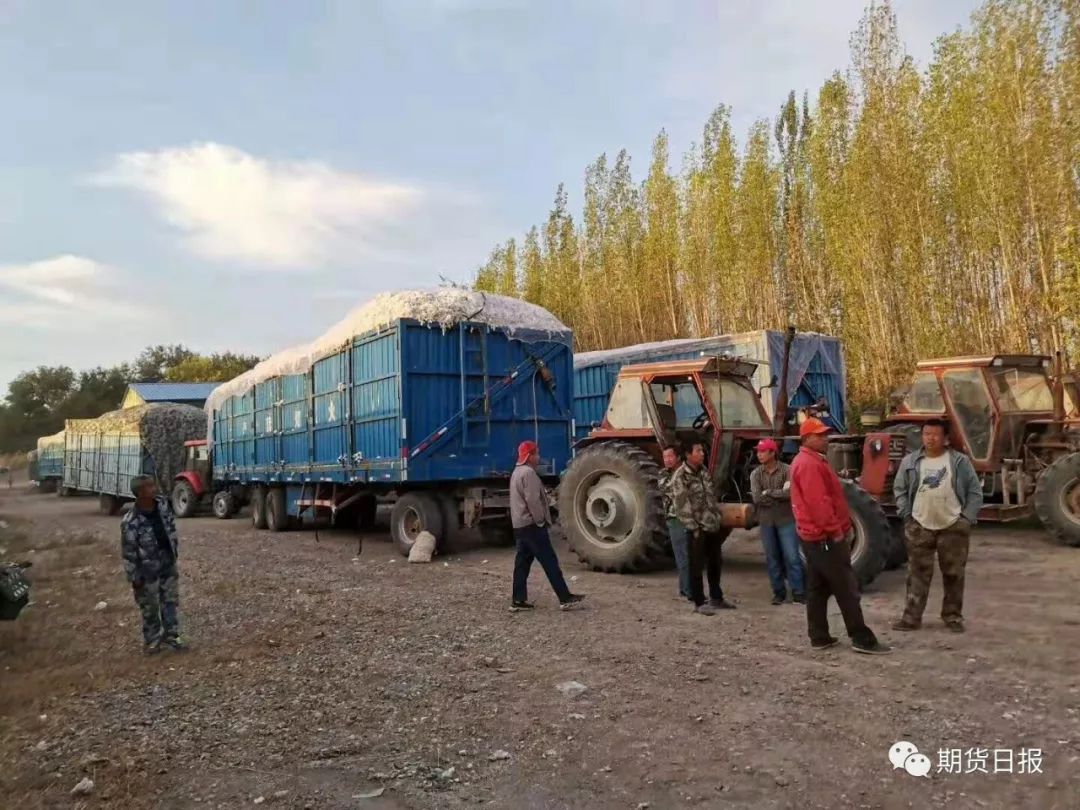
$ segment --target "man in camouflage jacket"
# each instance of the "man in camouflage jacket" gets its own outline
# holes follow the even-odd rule
[[[141,612],[143,638],[147,655],[158,653],[164,645],[178,651],[186,648],[179,635],[178,614],[178,538],[174,515],[167,499],[159,496],[155,479],[150,476],[138,476],[132,480],[131,487],[137,501],[121,521],[121,549],[125,573],[133,589],[135,600]]]
[[[720,584],[722,566],[721,545],[726,536],[722,530],[720,508],[712,479],[705,465],[704,444],[694,442],[683,464],[674,474],[671,486],[672,499],[677,518],[689,535],[689,575],[691,596],[696,612],[706,615],[714,615],[716,608],[732,609],[736,606],[725,600]],[[710,600],[706,603],[702,581],[703,568],[708,582]]]
[[[689,565],[689,548],[687,531],[677,517],[672,496],[672,481],[681,464],[680,453],[676,447],[670,446],[663,450],[663,466],[658,477],[658,487],[663,500],[664,512],[669,538],[677,567],[680,596],[689,600],[691,596]]]

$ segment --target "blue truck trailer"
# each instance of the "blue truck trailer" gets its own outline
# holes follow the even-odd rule
[[[36,474],[33,479],[42,492],[63,492],[63,472],[65,447],[64,430],[48,437],[42,437],[37,440],[37,457]]]
[[[451,288],[428,293],[414,292],[382,295],[311,345],[276,355],[215,392],[207,404],[212,442],[212,473],[216,516],[226,517],[240,501],[250,501],[254,527],[275,531],[318,522],[364,526],[373,522],[377,502],[392,501],[391,533],[398,550],[407,554],[420,531],[429,531],[440,541],[461,527],[489,528],[501,534],[508,529],[509,481],[520,441],[535,440],[541,448],[541,476],[554,485],[569,460],[572,434],[572,332],[545,311],[520,301]]]
[[[782,370],[785,347],[785,331],[758,330],[750,332],[716,336],[698,339],[680,339],[577,354],[574,359],[574,390],[575,440],[583,439],[602,422],[620,370],[624,365],[696,359],[705,356],[724,356],[743,357],[758,364],[752,380],[754,387],[761,392],[763,404],[769,417],[774,417],[780,387],[777,383]],[[824,420],[839,432],[846,432],[846,369],[841,341],[837,338],[815,333],[796,333],[790,352],[788,379],[789,408],[796,409],[824,402]]]

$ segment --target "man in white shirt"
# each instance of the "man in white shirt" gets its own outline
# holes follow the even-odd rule
[[[932,420],[924,423],[922,430],[923,447],[904,458],[894,481],[894,494],[899,518],[903,519],[908,553],[908,570],[906,600],[903,616],[892,625],[895,630],[915,630],[920,627],[933,575],[935,554],[941,568],[944,591],[942,618],[947,627],[954,632],[964,632],[962,611],[965,573],[971,531],[983,502],[982,484],[969,458],[947,446],[947,422]]]

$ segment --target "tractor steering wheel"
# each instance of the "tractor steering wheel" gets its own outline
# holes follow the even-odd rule
[[[703,411],[693,420],[692,427],[698,431],[703,431],[706,426],[710,424],[710,419],[707,411]]]

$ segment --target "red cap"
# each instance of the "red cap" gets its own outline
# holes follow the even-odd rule
[[[769,451],[778,452],[779,450],[777,443],[772,438],[764,438],[757,443],[756,448],[757,451]]]
[[[830,428],[820,420],[814,417],[809,417],[800,425],[799,434],[801,438],[814,434],[822,434],[830,432]]]
[[[531,440],[527,440],[520,443],[518,447],[517,463],[522,464],[526,462],[531,455],[539,450],[537,443]]]

